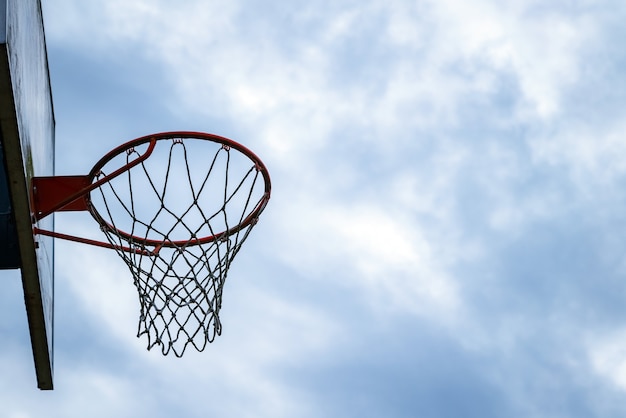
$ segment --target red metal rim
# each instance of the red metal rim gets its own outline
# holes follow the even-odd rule
[[[154,141],[174,139],[189,139],[210,141],[227,146],[240,152],[250,159],[264,178],[264,194],[258,204],[242,222],[228,230],[222,231],[209,236],[190,240],[164,241],[154,240],[136,236],[121,230],[106,222],[91,202],[90,193],[86,197],[88,210],[96,221],[104,228],[120,236],[124,239],[136,244],[158,248],[163,247],[180,247],[198,245],[208,243],[233,234],[253,224],[264,209],[270,197],[271,185],[269,173],[265,165],[257,155],[246,147],[230,139],[213,134],[189,131],[174,131],[149,135],[132,140],[115,148],[100,159],[93,167],[88,175],[90,183],[94,183],[102,168],[115,157],[135,147]]]

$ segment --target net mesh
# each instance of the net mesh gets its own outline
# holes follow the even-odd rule
[[[140,311],[137,337],[147,336],[149,350],[158,345],[164,355],[172,352],[180,358],[190,344],[200,352],[221,333],[220,311],[225,280],[231,263],[256,223],[256,219],[249,219],[251,213],[266,201],[263,178],[257,165],[248,157],[226,145],[204,140],[174,138],[158,142],[150,158],[92,192],[90,198],[92,207],[100,218],[103,232],[130,269],[139,297]],[[104,177],[115,168],[137,159],[144,151],[141,146],[130,149],[107,163],[96,175],[96,180]]]

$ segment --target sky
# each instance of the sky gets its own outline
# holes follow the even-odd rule
[[[626,97],[625,3],[611,0],[342,0],[279,1],[143,0],[42,0],[56,122],[56,174],[86,174],[107,151],[133,138],[161,131],[188,130],[211,132],[243,143],[263,159],[272,177],[272,200],[229,270],[221,312],[222,334],[201,353],[187,351],[182,359],[146,350],[146,339],[136,337],[139,306],[129,270],[114,251],[56,240],[54,392],[37,390],[18,270],[3,272],[0,311],[0,409],[5,417],[380,417],[626,417],[626,187]],[[99,231],[89,216],[63,214],[55,219],[57,231]]]

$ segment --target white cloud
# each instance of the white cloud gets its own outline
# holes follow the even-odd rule
[[[95,334],[108,346],[97,362],[84,362],[94,356],[79,345],[74,348],[80,353],[71,359],[57,347],[57,356],[63,360],[57,363],[57,387],[71,388],[79,384],[85,406],[75,403],[67,406],[67,411],[89,410],[91,404],[100,405],[99,414],[117,414],[123,409],[119,416],[147,416],[148,412],[140,405],[177,404],[180,411],[194,416],[209,412],[226,416],[246,416],[275,417],[306,416],[315,406],[304,392],[281,381],[278,371],[309,362],[311,358],[324,356],[346,325],[305,301],[289,300],[255,284],[254,266],[248,274],[248,284],[235,289],[228,285],[225,290],[223,316],[224,334],[200,354],[189,348],[183,358],[164,357],[158,349],[145,352],[146,338],[135,338],[139,306],[129,270],[113,251],[74,243],[58,242],[57,277],[63,280],[62,288],[72,291],[72,307],[62,306],[63,311],[73,310],[74,315],[86,315],[82,321],[90,327],[88,331],[77,329],[62,331],[66,338],[77,341]],[[85,235],[85,227],[81,222],[71,223],[57,222],[58,227],[69,233]],[[218,400],[207,407],[205,395],[208,390]],[[139,396],[138,392],[149,380],[151,390]],[[89,350],[104,350],[97,342],[91,342]],[[120,370],[120,365],[130,361],[134,366]],[[56,293],[68,301],[68,294]]]
[[[276,224],[285,245],[279,245],[277,252],[280,258],[290,265],[309,272],[308,276],[324,282],[323,287],[339,280],[344,285],[365,293],[375,306],[409,311],[423,315],[436,315],[443,319],[455,311],[459,302],[456,287],[439,261],[440,254],[433,253],[433,248],[420,231],[420,226],[410,219],[398,214],[394,209],[374,206],[371,202],[346,204],[329,206],[325,203],[306,201],[296,202],[290,207],[295,215]],[[300,220],[303,213],[309,213],[313,207],[316,214],[307,218],[305,222]]]
[[[626,393],[626,331],[622,330],[616,330],[600,338],[596,338],[588,343],[588,352],[590,364],[594,372],[614,385],[622,391]]]
[[[447,49],[444,60],[459,57],[484,63],[496,71],[511,71],[517,79],[523,95],[528,102],[530,114],[545,118],[553,116],[561,110],[561,96],[564,89],[578,80],[581,63],[580,53],[593,37],[594,29],[587,16],[563,13],[535,13],[538,2],[516,2],[498,3],[488,0],[470,3],[461,3],[451,0],[436,3],[443,42],[441,46]]]
[[[446,344],[497,357],[486,365],[485,377],[517,372],[516,359],[527,357],[526,346],[550,334],[552,347],[571,343],[571,333],[552,333],[536,324],[548,317],[555,328],[570,320],[550,298],[564,297],[557,288],[565,279],[559,275],[539,289],[532,269],[554,262],[554,254],[523,253],[536,245],[528,231],[539,221],[549,224],[574,207],[577,215],[595,216],[569,188],[572,181],[589,201],[618,189],[625,167],[619,122],[602,127],[584,117],[576,125],[569,121],[569,89],[581,83],[585,56],[603,22],[596,14],[556,9],[537,1],[425,1],[311,2],[300,5],[266,2],[262,7],[243,2],[167,1],[135,1],[89,2],[58,0],[47,16],[49,42],[106,60],[135,54],[165,76],[162,100],[194,122],[215,118],[233,120],[232,130],[268,164],[274,183],[273,196],[259,226],[265,233],[249,241],[235,262],[250,281],[226,288],[224,315],[229,328],[204,354],[193,353],[181,360],[143,352],[144,341],[136,342],[137,303],[129,272],[115,254],[71,244],[59,245],[59,275],[65,278],[80,313],[144,370],[125,377],[98,369],[71,371],[87,377],[87,387],[115,386],[106,396],[123,404],[142,382],[151,381],[165,400],[200,415],[207,391],[224,402],[222,412],[236,415],[297,416],[316,415],[312,382],[292,384],[298,364],[331,358],[358,336],[350,330],[364,326],[324,297],[346,291],[354,297],[344,303],[366,310],[354,314],[389,316],[408,313],[416,328],[425,324],[450,335]],[[591,363],[598,374],[621,388],[626,387],[620,336],[592,346]],[[522,372],[512,384],[503,377],[503,394],[528,405],[546,382],[533,382],[531,391],[523,389],[534,377]],[[302,281],[284,293],[276,284],[288,281],[281,273]],[[524,260],[495,260],[509,243],[511,251]],[[248,251],[265,254],[241,268],[239,263]],[[538,349],[535,367],[554,358]],[[265,265],[287,270],[268,279]],[[521,268],[536,281],[528,284],[518,277]],[[411,379],[420,380],[412,370],[393,370]],[[566,278],[574,287],[583,277]],[[612,251],[616,260],[621,252],[620,244]]]
[[[537,161],[563,170],[571,182],[577,186],[582,198],[591,200],[617,186],[626,173],[626,158],[624,157],[626,149],[626,139],[623,135],[624,124],[620,122],[609,122],[599,127],[595,124],[583,120],[570,122],[565,126],[550,135],[546,134],[535,139],[531,144],[534,157]]]
[[[579,54],[595,31],[588,18],[573,14],[535,13],[535,2],[517,2],[502,4],[487,0],[466,4],[455,1],[426,2],[411,6],[404,2],[368,2],[339,7],[331,17],[321,17],[305,8],[294,16],[303,23],[315,24],[308,33],[281,39],[285,34],[275,31],[263,20],[272,18],[271,11],[260,15],[256,25],[248,25],[240,20],[245,6],[236,2],[227,3],[187,1],[174,5],[169,2],[127,1],[96,3],[89,7],[67,0],[56,8],[49,8],[53,25],[48,30],[53,40],[88,44],[100,51],[114,50],[112,44],[141,46],[142,53],[167,64],[172,74],[171,80],[179,86],[180,99],[193,108],[203,107],[213,114],[226,104],[233,112],[265,126],[294,121],[294,127],[302,127],[304,122],[312,123],[320,139],[326,125],[314,116],[323,112],[331,120],[359,115],[356,120],[379,119],[381,114],[364,103],[373,104],[375,110],[396,112],[403,101],[427,103],[437,108],[453,106],[460,96],[482,84],[483,88],[492,88],[489,72],[512,72],[518,80],[523,94],[537,116],[548,117],[560,111],[561,90],[578,79]],[[341,91],[328,81],[334,76],[337,48],[351,37],[377,43],[371,47],[405,51],[384,62],[351,62],[356,65],[379,66],[377,73],[384,78],[388,88],[383,100],[371,94],[363,96],[368,84],[359,84],[360,93]],[[483,66],[482,79],[467,79],[450,72],[449,68],[460,63],[465,66]],[[374,33],[370,31],[368,24],[380,20],[385,27]],[[76,19],[56,18],[62,9],[64,13],[81,13]],[[283,49],[280,40],[294,44],[294,48]]]
[[[321,159],[339,138],[374,159],[378,152],[393,160],[415,151],[414,143],[422,140],[415,128],[448,130],[463,119],[463,98],[485,96],[498,89],[497,78],[510,73],[518,81],[524,101],[532,108],[530,117],[550,118],[559,113],[562,89],[578,79],[579,53],[592,29],[577,15],[533,12],[537,2],[498,3],[484,0],[470,5],[452,1],[412,4],[404,2],[369,2],[337,7],[333,15],[321,14],[313,5],[290,13],[311,30],[286,39],[260,15],[255,24],[245,25],[241,17],[246,8],[240,3],[178,2],[119,1],[86,5],[67,1],[51,11],[53,24],[48,27],[51,40],[114,53],[113,44],[136,48],[167,69],[179,95],[175,103],[210,114],[230,114],[250,135],[251,147],[271,161],[271,168],[284,175],[297,173],[299,185],[289,185],[289,200],[269,202],[284,224],[283,242],[299,242],[305,256],[286,252],[294,260],[307,266],[328,262],[368,279],[372,289],[383,288],[383,293],[402,306],[416,306],[428,299],[440,307],[458,304],[454,282],[447,272],[451,261],[462,257],[470,239],[449,232],[462,227],[454,212],[460,211],[457,182],[464,177],[478,177],[482,192],[490,199],[489,226],[503,232],[522,227],[527,219],[546,214],[554,197],[541,194],[522,199],[507,188],[522,181],[523,171],[531,168],[531,162],[515,160],[504,141],[484,163],[501,172],[458,172],[468,161],[483,152],[469,144],[439,144],[430,157],[435,159],[429,172],[403,165],[397,168],[404,173],[388,178],[393,193],[384,196],[389,205],[400,204],[402,212],[393,213],[371,193],[359,191],[357,201],[348,202],[332,190],[316,201],[306,193],[319,194],[313,183],[337,190],[341,186],[359,189],[361,162],[349,156],[341,170],[348,178],[331,178],[337,171],[324,169]],[[355,87],[337,85],[333,71],[342,69],[340,50],[353,37],[369,43],[386,61],[374,61],[372,55],[345,65],[377,69]],[[436,232],[447,232],[437,239],[430,225],[411,220],[412,210],[438,220]],[[81,11],[81,17],[69,21],[58,17],[60,10]],[[348,126],[345,139],[334,135],[341,126]],[[368,25],[374,21],[384,25],[374,33]],[[402,188],[416,187],[414,193],[402,193]],[[286,215],[293,212],[307,224]],[[508,123],[520,115],[510,114]]]
[[[117,344],[126,341],[130,343],[136,334],[136,323],[139,312],[137,293],[133,285],[131,273],[121,259],[111,250],[96,248],[83,244],[57,240],[55,250],[57,257],[55,274],[58,280],[63,279],[62,288],[71,291],[80,304],[74,308],[90,316],[90,322],[101,329],[100,335],[107,335],[117,340]],[[70,232],[83,237],[86,228],[72,228],[68,231],[60,230],[68,224],[57,222],[57,231],[66,233]],[[93,229],[98,229],[97,224],[92,220]],[[104,236],[100,236],[100,240],[105,240]]]

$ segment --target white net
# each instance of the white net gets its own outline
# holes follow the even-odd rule
[[[158,140],[150,157],[126,172],[105,183],[90,193],[90,211],[101,224],[108,240],[129,267],[139,296],[140,308],[138,336],[147,335],[149,349],[159,345],[164,355],[171,352],[180,357],[190,344],[200,352],[221,333],[220,313],[224,283],[231,263],[254,226],[269,197],[268,177],[263,175],[264,168],[245,154],[226,145],[201,138],[172,138]],[[94,174],[95,182],[118,168],[137,160],[149,145],[141,144],[113,157]]]

